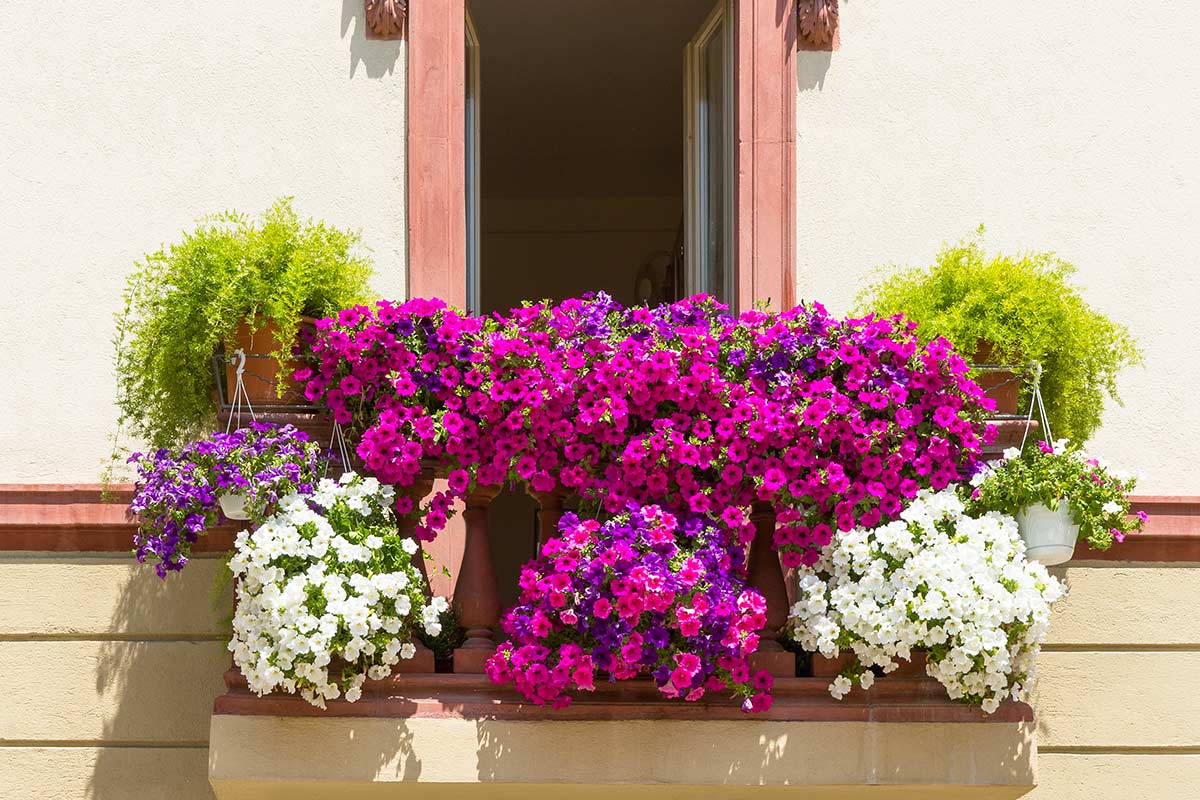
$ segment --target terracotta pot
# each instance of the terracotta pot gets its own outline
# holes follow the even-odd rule
[[[282,378],[277,382],[279,366],[272,355],[279,348],[278,328],[273,321],[257,318],[255,331],[246,319],[240,322],[235,335],[236,347],[241,349],[248,355],[243,373],[243,383],[252,406],[299,406],[308,404],[303,393],[303,386],[292,380],[291,373],[302,365],[296,359],[286,362]],[[226,368],[227,388],[225,394],[226,401],[232,404],[237,377],[236,364],[227,361]]]
[[[853,655],[849,650],[832,659],[817,653],[812,654],[811,675],[815,677],[832,679],[841,673],[853,660]],[[899,665],[896,670],[883,677],[912,678],[920,678],[926,675],[926,668],[927,652],[922,650],[913,650],[911,659],[907,661],[899,661]]]
[[[983,390],[986,397],[993,399],[996,403],[995,413],[999,415],[1015,415],[1019,413],[1019,401],[1022,382],[1015,372],[1005,370],[999,371],[981,372],[975,376],[974,380]],[[994,362],[992,344],[980,341],[971,360],[973,364],[989,364]]]

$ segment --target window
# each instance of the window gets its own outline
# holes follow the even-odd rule
[[[465,100],[464,104],[465,142],[464,157],[465,167],[466,233],[466,301],[467,311],[479,313],[481,305],[480,254],[480,165],[479,161],[480,125],[479,97],[480,70],[479,40],[469,10],[466,14],[465,41]]]
[[[732,305],[736,299],[734,290],[732,173],[733,111],[732,27],[728,2],[721,0],[688,47],[685,60],[686,196],[686,253],[688,288],[690,292],[704,292]]]

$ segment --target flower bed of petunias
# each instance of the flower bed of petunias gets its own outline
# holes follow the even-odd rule
[[[1073,447],[1063,438],[1051,444],[1045,441],[1029,444],[1023,452],[1016,447],[1005,450],[1003,459],[986,464],[973,478],[972,506],[979,509],[993,509],[1012,515],[1040,503],[1054,510],[1060,502],[1068,503],[1073,520],[1080,526],[1079,535],[1094,550],[1107,550],[1115,542],[1123,542],[1127,535],[1141,530],[1148,516],[1143,510],[1132,514],[1128,495],[1137,486],[1135,477]]]
[[[246,509],[251,520],[262,520],[283,497],[295,492],[310,493],[325,465],[319,446],[295,427],[256,423],[229,433],[217,433],[189,444],[176,453],[166,449],[134,454],[130,459],[140,474],[130,509],[140,523],[134,540],[138,561],[152,561],[160,578],[185,566],[192,545],[210,528],[222,521],[218,499],[223,492],[240,493],[246,497]]]
[[[367,470],[387,482],[408,486],[430,460],[449,471],[449,486],[414,510],[403,497],[398,510],[418,517],[417,536],[430,540],[444,526],[453,500],[465,496],[471,486],[519,482],[538,492],[560,490],[580,495],[584,507],[619,514],[629,502],[660,505],[672,513],[705,515],[747,540],[754,533],[748,514],[755,502],[770,503],[781,516],[774,542],[788,567],[811,562],[836,531],[873,526],[893,518],[923,488],[939,489],[973,474],[987,428],[981,419],[988,402],[967,375],[967,364],[941,340],[921,348],[910,324],[898,319],[836,319],[815,303],[776,314],[750,310],[735,318],[711,298],[700,296],[657,308],[625,308],[602,294],[559,303],[531,305],[489,318],[465,317],[435,300],[350,308],[317,324],[313,365],[298,372],[310,400],[325,402],[337,420],[350,427]]]
[[[849,649],[855,660],[831,683],[830,692],[840,699],[856,684],[869,689],[875,678],[874,667],[890,673],[916,649],[928,650],[927,673],[945,686],[950,697],[994,712],[1004,698],[1023,699],[1033,674],[1035,657],[1048,629],[1050,605],[1064,594],[1064,587],[1040,564],[1023,559],[1024,547],[1013,518],[995,512],[970,517],[953,488],[938,492],[923,492],[901,514],[901,519],[873,528],[859,528],[839,534],[814,566],[801,568],[798,599],[792,610],[793,637],[805,648],[831,657]]]
[[[278,689],[299,694],[319,708],[342,695],[351,703],[360,697],[364,680],[386,678],[398,662],[416,654],[411,640],[418,625],[431,635],[440,633],[440,613],[448,608],[444,598],[426,599],[424,581],[412,560],[419,549],[414,539],[401,538],[391,509],[395,491],[375,480],[348,473],[336,482],[324,478],[309,496],[294,494],[281,500],[278,511],[253,530],[239,532],[229,568],[238,579],[234,634],[229,647],[251,690],[261,695]]]
[[[743,553],[727,531],[694,516],[680,521],[657,506],[634,507],[602,523],[566,514],[561,522],[559,535],[543,544],[541,557],[522,569],[520,602],[503,618],[503,631],[510,637],[487,663],[486,671],[495,683],[513,683],[531,702],[561,707],[570,704],[572,692],[593,691],[600,670],[613,682],[649,674],[663,696],[697,700],[709,692],[725,692],[742,697],[745,711],[769,709],[772,678],[766,671],[752,676],[747,657],[757,649],[758,633],[765,621],[765,600],[743,581]]]

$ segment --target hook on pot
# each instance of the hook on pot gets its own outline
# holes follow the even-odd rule
[[[247,360],[247,356],[242,348],[239,348],[233,352],[233,360],[235,364],[236,374],[240,380],[243,376]]]

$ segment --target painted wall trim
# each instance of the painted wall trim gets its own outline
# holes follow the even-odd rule
[[[125,508],[132,496],[132,485],[112,486],[110,502],[104,502],[100,484],[0,484],[0,551],[91,552],[126,552],[131,550],[135,525]],[[1072,563],[1091,561],[1172,562],[1200,562],[1200,496],[1135,496],[1133,507],[1150,515],[1145,530],[1104,553],[1094,553],[1080,546]],[[198,552],[218,552],[230,549],[236,528],[231,526],[202,537],[194,550]]]
[[[736,73],[737,93],[735,152],[737,180],[735,202],[736,271],[739,310],[748,310],[757,302],[767,302],[778,311],[795,305],[796,234],[795,213],[796,64],[797,16],[791,13],[780,14],[778,0],[735,0],[737,67]]]
[[[407,185],[409,297],[437,297],[460,309],[466,306],[466,246],[465,13],[464,0],[439,0],[415,4],[408,16],[408,44]]]
[[[0,484],[0,551],[65,552],[132,552],[136,525],[126,508],[134,493],[131,484],[110,487],[107,503],[100,484]],[[224,552],[232,547],[235,527],[222,527],[200,538],[193,552]]]

